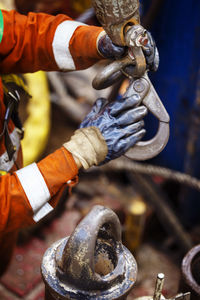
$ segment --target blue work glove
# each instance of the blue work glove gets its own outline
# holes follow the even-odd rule
[[[113,43],[110,38],[107,34],[103,34],[99,39],[97,44],[98,50],[103,57],[107,59],[119,59],[123,57],[127,52],[127,47],[119,46]]]
[[[150,32],[148,31],[147,30],[147,35],[148,41],[146,45],[141,48],[143,48],[143,52],[145,56],[147,65],[149,71],[153,71],[153,72],[157,71],[159,64],[159,53],[154,40]]]
[[[108,59],[119,59],[126,55],[127,53],[127,47],[119,46],[113,43],[110,38],[107,34],[103,34],[99,39],[97,45],[98,43],[98,50],[101,54],[104,57]],[[146,60],[148,70],[151,71],[157,71],[159,64],[159,54],[154,40],[150,32],[148,30],[147,32],[147,37],[148,41],[146,45],[142,47]],[[131,69],[133,67],[129,66],[131,67],[126,67]],[[128,72],[126,73],[130,73],[132,72]]]
[[[79,128],[94,127],[98,128],[105,141],[107,145],[107,154],[105,158],[101,163],[102,164],[119,157],[125,153],[129,148],[134,146],[134,144],[141,140],[144,135],[146,131],[143,128],[144,124],[143,120],[142,120],[147,113],[147,108],[143,106],[136,107],[141,102],[141,98],[138,94],[134,94],[130,97],[122,98],[110,103],[104,98],[97,99],[90,113],[86,117],[81,124]]]

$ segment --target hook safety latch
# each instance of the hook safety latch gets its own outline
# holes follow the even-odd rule
[[[132,82],[125,94],[127,97],[127,93],[131,93],[135,92],[136,93],[143,94],[142,104],[146,106],[149,111],[158,119],[159,123],[158,131],[155,136],[151,139],[147,141],[141,141],[137,143],[134,147],[130,149],[126,152],[125,156],[134,160],[145,160],[150,159],[154,157],[160,153],[165,147],[168,141],[169,137],[169,123],[170,119],[168,114],[166,110],[154,88],[146,72],[145,75],[138,79]]]

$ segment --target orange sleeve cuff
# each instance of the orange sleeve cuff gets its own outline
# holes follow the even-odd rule
[[[92,26],[81,26],[76,29],[76,30],[71,38],[69,48],[75,64],[77,70],[78,69],[84,69],[89,67],[94,64],[102,58],[97,49],[97,39],[99,35],[103,30],[102,27]]]
[[[62,147],[42,160],[37,164],[39,169],[42,174],[47,185],[52,198],[60,189],[63,185],[69,182],[69,186],[71,183],[71,181],[74,181],[78,173],[78,169],[76,164],[71,153],[67,151],[64,147]]]

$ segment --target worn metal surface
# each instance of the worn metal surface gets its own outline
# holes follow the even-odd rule
[[[169,137],[169,116],[159,97],[149,79],[146,72],[145,76],[133,82],[133,88],[137,91],[145,83],[149,85],[149,90],[147,94],[144,98],[142,102],[154,116],[158,119],[159,123],[159,127],[157,132],[155,136],[151,139],[147,141],[137,143],[137,144],[126,153],[126,157],[130,158],[134,160],[146,160],[152,158],[160,153],[165,147],[168,141]]]
[[[92,83],[93,87],[98,90],[103,89],[111,85],[117,81],[123,74],[131,78],[137,77],[136,78],[143,76],[146,70],[146,61],[143,53],[141,48],[143,41],[144,37],[146,37],[146,31],[141,25],[130,26],[124,36],[126,46],[129,48],[127,56],[113,62],[104,68],[101,72],[97,74]],[[128,75],[125,68],[130,65],[134,67],[130,70],[133,71]]]
[[[139,5],[134,0],[128,7],[129,1],[117,1],[93,0],[93,4],[97,16],[100,22],[103,26],[105,30],[109,35],[113,42],[115,42],[116,31],[110,31],[110,28],[115,28],[116,13],[119,21],[121,17],[121,23],[117,24],[119,29],[120,25],[123,29],[122,33],[124,37],[124,45],[128,46],[128,52],[127,56],[119,60],[115,61],[103,69],[93,80],[93,87],[97,89],[101,89],[109,86],[118,80],[119,80],[122,74],[130,78],[137,78],[136,83],[142,87],[142,83],[138,83],[142,79],[139,77],[144,77],[148,83],[149,87],[149,92],[142,102],[159,120],[159,126],[157,134],[151,140],[143,142],[137,143],[133,148],[129,150],[126,156],[135,160],[145,160],[150,159],[158,155],[165,147],[169,138],[169,117],[159,97],[149,79],[146,70],[146,61],[142,49],[143,43],[145,43],[146,37],[146,30],[139,24],[135,25],[130,23],[124,28],[122,25],[125,18],[124,5],[127,5],[128,11],[132,4],[138,13],[139,9]],[[131,74],[127,73],[126,67],[132,65]],[[116,4],[117,6],[117,12],[114,10]],[[134,89],[135,84],[131,82]],[[136,88],[134,92],[138,92]]]
[[[162,295],[162,291],[164,283],[164,277],[165,277],[163,273],[159,273],[157,276],[157,278],[155,288],[153,299],[154,300],[161,300]]]
[[[134,62],[135,69],[134,74],[130,74],[132,78],[133,77],[136,76],[137,78],[143,76],[147,68],[146,63],[146,61],[142,48],[144,46],[148,43],[148,39],[146,30],[139,24],[137,25],[127,27],[127,29],[124,33],[125,41],[126,46],[128,46],[128,55]]]
[[[185,256],[182,262],[182,271],[184,283],[185,283],[187,288],[191,293],[191,300],[199,300],[200,298],[200,250],[200,245],[196,245],[198,246],[193,247]]]
[[[135,260],[131,253],[121,244],[121,230],[119,220],[115,213],[109,209],[99,205],[94,207],[91,211],[78,225],[72,235],[53,244],[45,253],[42,264],[42,274],[47,290],[48,299],[125,299],[127,295],[134,285],[137,273],[137,265]]]
[[[125,45],[124,36],[124,29],[127,24],[135,24],[139,23],[140,19],[139,14],[139,0],[114,0],[116,1],[110,0],[92,0],[92,4],[95,10],[96,15],[99,21],[107,33],[115,44],[120,45]]]
[[[123,74],[122,70],[127,66],[131,64],[132,64],[133,60],[128,56],[125,57],[120,59],[116,61],[115,61],[107,66],[100,72],[97,74],[92,83],[93,88],[100,90],[106,88],[110,86],[116,82],[121,78]]]

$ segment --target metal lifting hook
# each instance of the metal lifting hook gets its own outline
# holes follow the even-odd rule
[[[146,39],[146,31],[142,26],[138,24],[139,20],[138,15],[138,0],[127,0],[123,1],[119,0],[115,1],[112,0],[106,1],[106,5],[104,5],[105,0],[93,0],[93,5],[95,9],[97,17],[107,33],[114,42],[119,45],[124,45],[128,46],[128,53],[126,57],[115,61],[104,68],[94,79],[92,84],[95,89],[103,89],[111,85],[119,79],[122,75],[126,75],[130,80],[131,78],[130,84],[124,96],[128,93],[135,91],[137,93],[145,93],[142,104],[146,106],[151,113],[159,120],[159,126],[158,131],[154,138],[148,141],[142,141],[138,143],[126,153],[126,156],[134,160],[145,160],[150,159],[159,154],[163,150],[167,143],[169,138],[169,116],[153,86],[147,74],[147,70],[146,61],[143,53],[142,48]],[[131,4],[134,9],[132,15],[130,15],[130,10],[126,11],[125,7],[130,7]],[[133,66],[131,73],[125,68],[131,65]],[[114,10],[114,5],[118,5],[118,11]],[[108,19],[105,18],[109,15]]]
[[[131,92],[144,93],[145,91],[145,96],[142,102],[148,109],[159,121],[159,127],[157,133],[151,140],[138,142],[137,144],[126,153],[126,157],[136,160],[146,160],[151,158],[159,154],[163,150],[167,143],[169,136],[169,116],[164,107],[161,101],[149,79],[146,72],[142,77],[136,80],[133,80],[124,96],[131,90]]]

